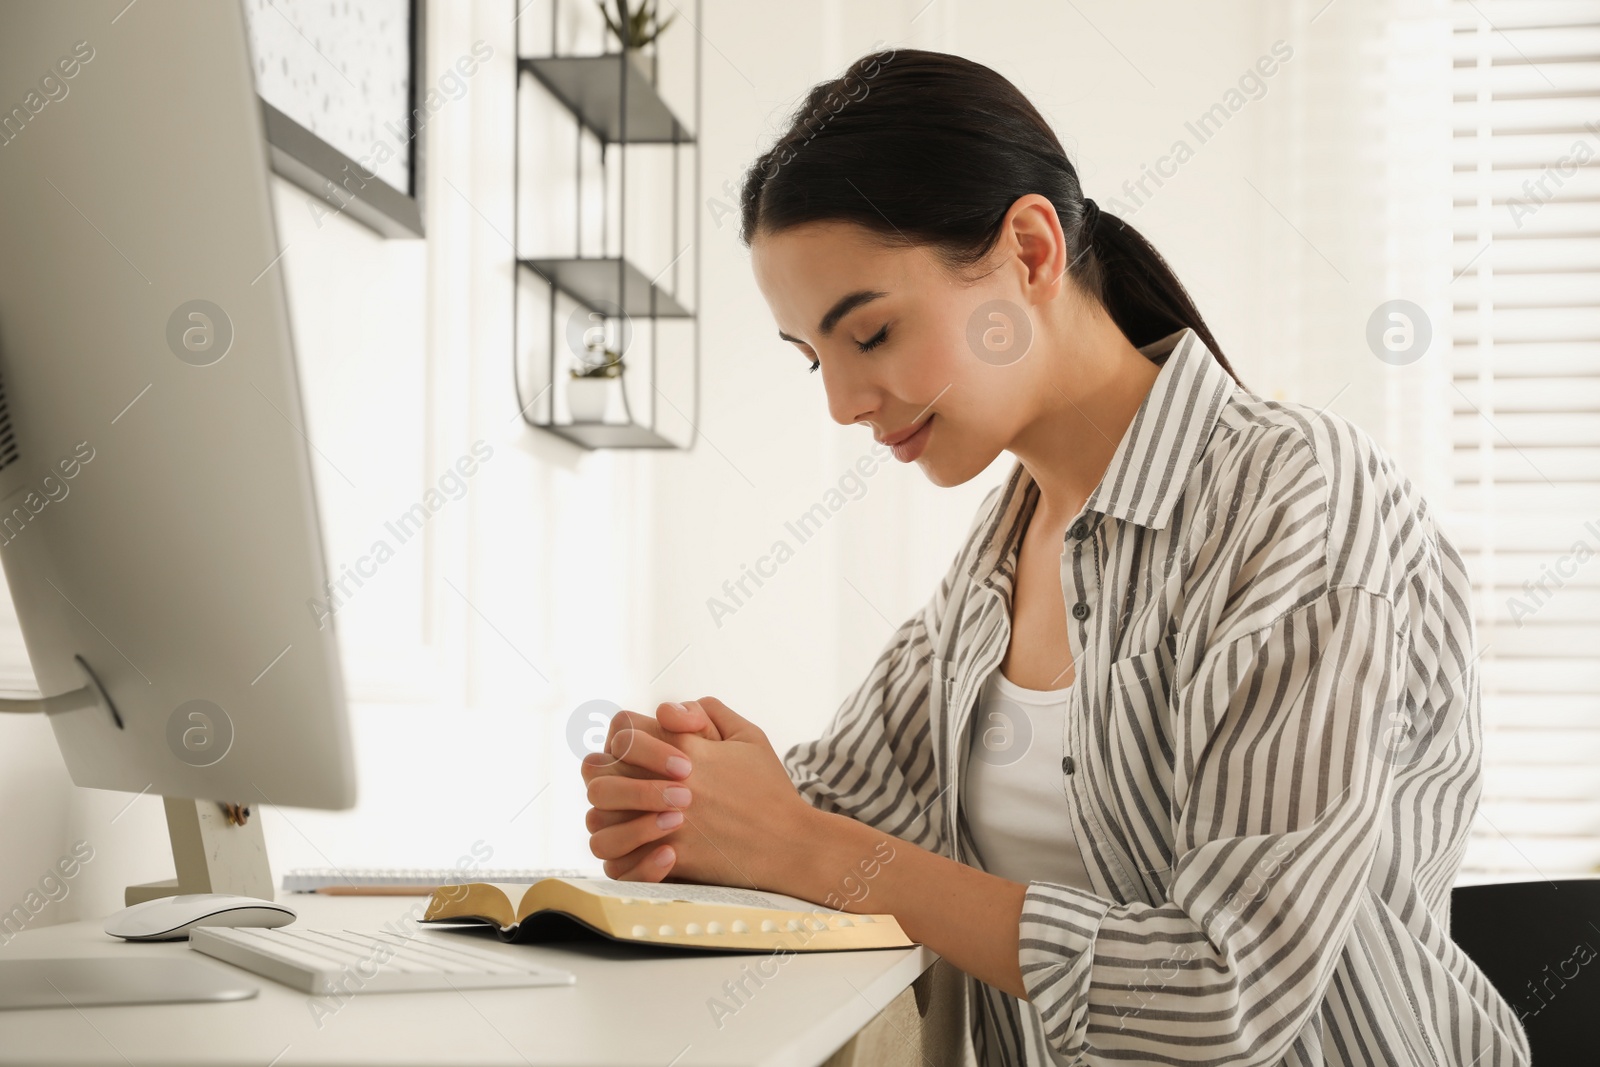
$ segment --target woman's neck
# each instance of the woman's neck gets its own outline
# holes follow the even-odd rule
[[[1040,499],[1031,522],[1063,531],[1098,486],[1124,435],[1159,374],[1161,368],[1131,344],[1102,309],[1097,308],[1073,329],[1073,341],[1040,362],[1039,410],[1009,446],[1039,487]]]

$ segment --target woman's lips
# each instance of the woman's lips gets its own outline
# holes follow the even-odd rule
[[[921,455],[925,448],[931,433],[931,428],[935,415],[930,415],[920,428],[913,434],[890,447],[896,459],[904,463],[909,463],[914,461]]]

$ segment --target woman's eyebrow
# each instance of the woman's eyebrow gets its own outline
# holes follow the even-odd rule
[[[819,331],[823,337],[829,336],[839,320],[857,307],[888,295],[886,291],[872,290],[858,290],[847,294],[839,299],[822,318],[819,324]],[[779,335],[780,339],[797,343],[804,343],[797,338],[788,335],[780,330]]]

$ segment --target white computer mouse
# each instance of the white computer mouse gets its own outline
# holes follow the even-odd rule
[[[224,894],[184,894],[147,901],[124,909],[110,916],[104,925],[105,933],[129,940],[144,941],[188,939],[191,928],[204,926],[276,928],[296,921],[297,913],[287,905],[253,897]]]

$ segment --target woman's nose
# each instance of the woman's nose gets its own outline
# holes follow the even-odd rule
[[[820,371],[825,377],[824,385],[827,391],[830,416],[840,425],[850,425],[869,422],[872,415],[880,408],[881,394],[877,388],[864,380],[841,374],[830,375],[825,368]]]

